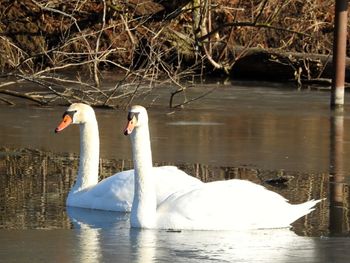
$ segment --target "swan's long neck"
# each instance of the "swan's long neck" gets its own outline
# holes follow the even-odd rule
[[[132,148],[133,152],[133,160],[135,172],[134,174],[135,178],[134,182],[135,184],[134,197],[131,212],[131,227],[152,228],[155,226],[156,218],[156,206],[157,208],[154,175],[152,172],[152,157],[148,124],[136,128],[131,135]]]
[[[80,191],[97,184],[98,182],[99,155],[99,136],[98,127],[96,119],[90,121],[80,125],[80,153],[79,168],[76,182],[72,190],[75,191]]]

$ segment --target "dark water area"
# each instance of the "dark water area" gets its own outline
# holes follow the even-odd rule
[[[299,203],[311,199],[327,198],[317,206],[315,211],[293,223],[291,229],[235,233],[211,231],[191,231],[173,232],[129,229],[128,214],[68,208],[64,204],[68,191],[74,182],[78,167],[79,151],[79,128],[73,125],[58,135],[52,132],[60,121],[65,107],[40,108],[28,105],[14,107],[0,106],[0,243],[0,262],[26,262],[27,257],[36,258],[36,262],[98,262],[215,262],[349,262],[350,228],[349,202],[350,164],[346,161],[350,156],[349,131],[350,120],[347,105],[342,115],[329,111],[329,92],[313,90],[298,90],[286,87],[232,86],[219,87],[207,96],[179,110],[170,110],[161,106],[168,94],[166,90],[159,91],[156,95],[150,94],[135,102],[146,106],[151,103],[155,106],[149,110],[154,165],[173,164],[204,181],[224,180],[234,178],[246,179],[262,185],[282,195],[293,203]],[[115,173],[132,167],[130,141],[122,133],[126,120],[126,111],[120,110],[96,109],[101,139],[101,153],[100,178],[105,178]],[[186,95],[195,97],[216,86],[212,85],[207,87],[199,87]],[[267,183],[281,180],[286,178],[287,182],[277,185]]]

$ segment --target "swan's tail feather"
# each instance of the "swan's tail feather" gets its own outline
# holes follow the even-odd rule
[[[306,202],[299,204],[293,205],[295,209],[294,218],[293,217],[293,222],[301,217],[306,215],[315,210],[315,205],[320,202],[326,199],[322,199],[316,200],[313,199]]]

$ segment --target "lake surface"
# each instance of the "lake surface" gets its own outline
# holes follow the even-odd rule
[[[15,107],[0,106],[0,243],[0,262],[27,262],[29,258],[36,262],[225,262],[350,262],[350,226],[349,201],[350,164],[346,160],[350,158],[349,129],[350,121],[349,106],[340,115],[329,110],[329,95],[327,91],[309,90],[298,90],[288,87],[269,87],[248,83],[248,85],[209,85],[195,88],[186,94],[190,99],[215,88],[209,95],[188,105],[184,109],[170,110],[165,107],[170,92],[166,89],[159,90],[156,95],[151,93],[135,102],[146,106],[153,103],[149,112],[153,154],[155,165],[174,164],[204,181],[209,181],[239,178],[253,181],[281,194],[293,203],[299,203],[311,199],[328,198],[317,206],[315,211],[295,222],[290,229],[251,231],[247,232],[213,231],[186,231],[176,232],[130,229],[128,214],[68,208],[64,205],[66,196],[75,179],[79,155],[79,128],[73,125],[58,135],[53,132],[67,107],[53,107],[41,108],[29,105],[19,105]],[[101,178],[132,167],[130,141],[122,133],[126,120],[126,111],[116,110],[96,109],[101,139]],[[280,178],[287,178],[288,182],[277,185],[268,182],[278,182]]]

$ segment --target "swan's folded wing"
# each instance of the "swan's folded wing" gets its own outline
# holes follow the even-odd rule
[[[134,189],[133,176],[133,170],[126,171],[120,172],[114,175],[104,179],[87,192],[91,200],[91,209],[97,209],[115,211],[130,211],[133,198]]]
[[[203,182],[179,169],[175,166],[162,166],[160,167],[154,167],[153,169],[155,178],[157,197],[157,204],[161,203],[170,195],[190,186],[194,186],[196,185],[203,184]]]
[[[158,224],[166,228],[199,229],[213,230],[220,229],[232,229],[255,228],[257,224],[263,225],[272,216],[271,211],[275,211],[279,209],[281,205],[288,204],[284,198],[276,193],[269,191],[263,187],[244,180],[232,180],[228,181],[219,181],[196,186],[176,193],[168,197],[158,208]]]

